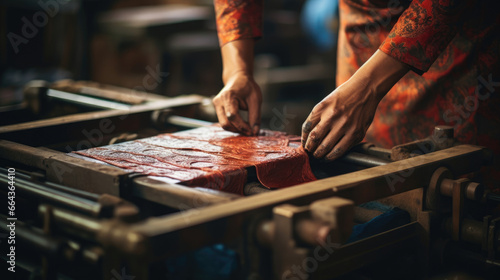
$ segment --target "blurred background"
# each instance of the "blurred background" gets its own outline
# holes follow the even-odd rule
[[[49,83],[63,79],[84,80],[150,92],[168,97],[189,94],[197,94],[209,97],[216,95],[223,85],[221,78],[221,60],[212,0],[3,0],[0,9],[0,113],[15,110],[23,110],[26,105],[23,89],[28,82],[35,80],[43,80]],[[265,1],[264,26],[264,37],[256,43],[255,77],[262,89],[264,96],[262,127],[298,134],[302,123],[315,104],[334,89],[336,42],[338,21],[336,1],[326,0],[275,0]],[[22,122],[24,114],[5,114],[0,125]]]

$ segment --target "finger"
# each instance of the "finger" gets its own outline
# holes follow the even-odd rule
[[[335,127],[330,130],[330,132],[324,138],[315,151],[313,155],[314,157],[318,158],[322,158],[334,149],[331,148],[335,147],[338,142],[344,135],[345,134],[336,127]]]
[[[227,118],[225,111],[223,106],[219,105],[217,101],[214,98],[214,104],[217,116],[220,124],[222,128],[229,131],[238,132],[236,128],[232,126],[232,125]]]
[[[246,135],[251,135],[252,133],[249,124],[245,122],[242,118],[239,113],[239,107],[238,100],[234,99],[228,101],[225,107],[224,108],[226,115],[227,119],[231,124],[234,127],[240,132],[241,132]]]
[[[334,147],[327,155],[325,158],[327,160],[332,161],[339,158],[340,157],[348,150],[352,147],[357,139],[355,139],[356,135],[350,133],[343,136],[340,140]]]
[[[248,117],[250,126],[252,130],[252,134],[254,135],[258,135],[260,127],[261,113],[261,101],[259,100],[249,100],[248,105]]]
[[[309,134],[307,139],[306,142],[305,149],[310,152],[314,153],[319,145],[323,140],[327,134],[331,131],[331,124],[332,120],[331,119],[327,119],[325,120],[321,120]]]
[[[306,145],[308,137],[310,133],[319,122],[320,120],[320,114],[315,112],[314,108],[313,110],[309,115],[305,122],[303,123],[302,128],[301,142],[303,147],[306,148]]]

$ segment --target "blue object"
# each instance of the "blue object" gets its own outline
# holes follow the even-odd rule
[[[194,252],[166,261],[167,269],[167,279],[214,280],[224,280],[235,279],[239,266],[238,256],[236,252],[228,248],[222,244],[216,244],[216,245],[205,247]]]
[[[332,24],[338,17],[338,0],[307,0],[304,5],[301,16],[301,20],[303,28],[307,34],[318,48],[325,51],[330,50],[335,47],[337,43],[338,31],[333,29]]]
[[[222,244],[218,244],[205,247],[194,252],[183,255],[167,261],[167,279],[212,280],[221,280],[238,279],[238,274],[240,271],[239,259],[237,253]],[[401,226],[410,222],[410,216],[406,211],[376,202],[369,202],[359,206],[368,209],[377,210],[384,213],[365,223],[354,226],[352,233],[347,242],[348,243],[354,242],[391,229]]]
[[[354,242],[383,232],[406,224],[411,221],[409,214],[405,211],[399,208],[393,208],[389,206],[376,202],[370,202],[359,206],[367,209],[376,210],[380,211],[384,213],[376,217],[365,223],[354,226],[351,235],[346,243]]]

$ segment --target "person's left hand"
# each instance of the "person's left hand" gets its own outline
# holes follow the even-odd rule
[[[324,158],[327,160],[335,160],[341,156],[354,145],[362,141],[373,119],[378,104],[380,100],[375,94],[371,94],[367,89],[366,85],[360,84],[354,84],[351,80],[336,89],[319,103],[314,108],[304,123],[302,129],[302,144],[306,150],[313,154],[317,158]]]
[[[315,106],[302,127],[302,144],[306,150],[312,153],[315,158],[324,158],[328,160],[335,160],[341,156],[354,145],[362,141],[374,117],[379,102],[387,93],[410,69],[408,65],[395,59],[381,51],[377,50],[368,61],[363,64],[354,74],[351,78],[340,86]]]

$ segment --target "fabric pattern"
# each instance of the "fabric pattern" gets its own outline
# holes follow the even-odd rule
[[[500,16],[497,11],[499,4],[494,1],[482,1],[471,4],[471,1],[456,1],[458,6],[452,1],[437,0],[409,1],[341,0],[340,5],[340,22],[337,73],[337,85],[347,81],[364,62],[378,49],[407,64],[413,69],[393,87],[379,104],[374,120],[367,133],[365,140],[387,148],[400,144],[428,137],[436,125],[449,125],[455,127],[455,137],[459,142],[483,146],[493,150],[497,161],[490,167],[485,168],[484,173],[488,176],[483,180],[490,186],[497,185],[500,180],[500,116],[497,112],[500,108],[500,72],[499,61],[500,39]]]
[[[258,38],[262,37],[262,22],[263,0],[214,0],[214,4],[216,17],[216,22],[220,45],[222,46],[231,41],[243,39]]]

